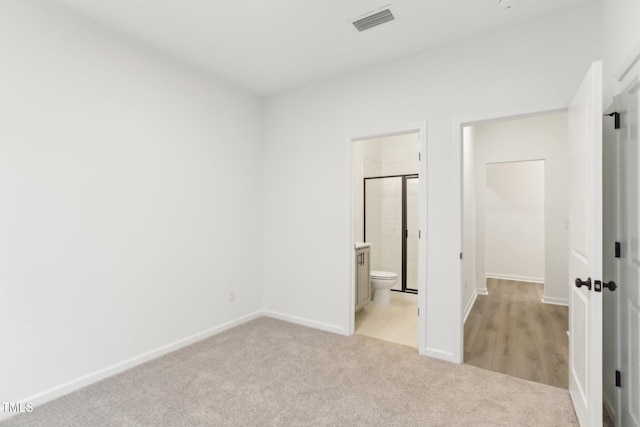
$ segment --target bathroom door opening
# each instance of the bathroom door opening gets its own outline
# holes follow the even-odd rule
[[[373,132],[347,138],[349,157],[350,193],[349,214],[351,221],[349,240],[352,255],[350,259],[351,285],[345,289],[349,303],[346,313],[349,319],[349,332],[368,336],[417,348],[420,355],[427,355],[426,337],[427,237],[427,136],[426,123],[422,122],[398,127],[381,132]],[[417,280],[412,281],[411,268],[404,272],[409,289],[416,289],[418,293],[385,291],[391,294],[390,306],[377,306],[372,299],[366,306],[356,302],[358,295],[356,287],[357,273],[356,248],[361,243],[366,243],[364,236],[365,200],[364,195],[365,185],[381,186],[386,180],[369,180],[367,185],[364,178],[399,177],[394,184],[399,190],[394,194],[402,196],[402,179],[406,174],[407,203],[417,205],[417,213],[409,210],[403,226],[401,202],[395,204],[396,211],[400,205],[400,221],[396,220],[397,231],[394,235],[395,249],[399,253],[397,267],[379,271],[395,274],[401,284],[403,239],[407,239],[405,254],[409,261],[415,256],[417,266]],[[369,261],[375,260],[383,249],[381,244],[371,244]],[[417,218],[418,225],[403,236],[401,230],[407,229],[406,225]],[[418,229],[422,230],[416,249],[411,237],[418,233]],[[367,220],[370,226],[375,217],[368,213]],[[372,194],[370,190],[368,196],[370,202]],[[372,237],[369,233],[366,240]]]
[[[380,176],[364,178],[363,234],[365,242],[372,243],[372,257],[371,270],[377,270],[397,272],[399,279],[397,284],[390,289],[397,292],[418,293],[418,251],[420,235],[418,210],[419,192],[419,176],[415,174]]]

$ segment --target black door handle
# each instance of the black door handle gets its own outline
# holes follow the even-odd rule
[[[586,281],[582,281],[580,278],[576,278],[575,281],[575,283],[576,287],[580,288],[581,286],[585,286],[589,289],[587,290],[591,290],[592,285],[591,284],[591,278],[589,277]]]
[[[615,290],[617,287],[616,283],[614,281],[610,281],[608,282],[603,284],[604,287],[609,288],[610,291],[615,291]]]

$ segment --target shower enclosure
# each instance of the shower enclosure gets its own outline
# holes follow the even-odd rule
[[[371,270],[379,270],[393,272],[398,274],[398,282],[391,290],[413,293],[417,293],[418,285],[418,241],[419,237],[418,222],[418,209],[419,179],[417,174],[372,177],[364,178],[364,241],[371,243]]]

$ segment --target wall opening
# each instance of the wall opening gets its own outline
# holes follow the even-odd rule
[[[371,299],[363,305],[360,298],[354,309],[354,332],[360,334],[419,348],[418,320],[417,316],[419,280],[419,239],[420,161],[421,135],[419,131],[364,139],[353,141],[353,158],[354,218],[353,241],[357,246],[368,245],[371,276]],[[378,289],[379,284],[375,281],[376,272],[388,273],[398,278],[387,291]],[[388,294],[389,305],[380,305],[379,291]],[[360,271],[357,264],[355,270]]]
[[[462,289],[464,317],[463,355],[464,362],[483,368],[563,388],[568,388],[567,360],[568,356],[568,290],[566,284],[568,265],[566,250],[568,243],[569,186],[568,167],[568,118],[566,112],[469,124],[462,128],[462,222],[463,236]]]

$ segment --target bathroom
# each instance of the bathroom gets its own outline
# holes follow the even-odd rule
[[[418,348],[418,320],[417,313],[419,229],[418,224],[420,134],[416,131],[390,136],[354,141],[353,151],[354,183],[354,241],[356,253],[356,270],[354,283],[356,296],[355,313],[355,333]]]

